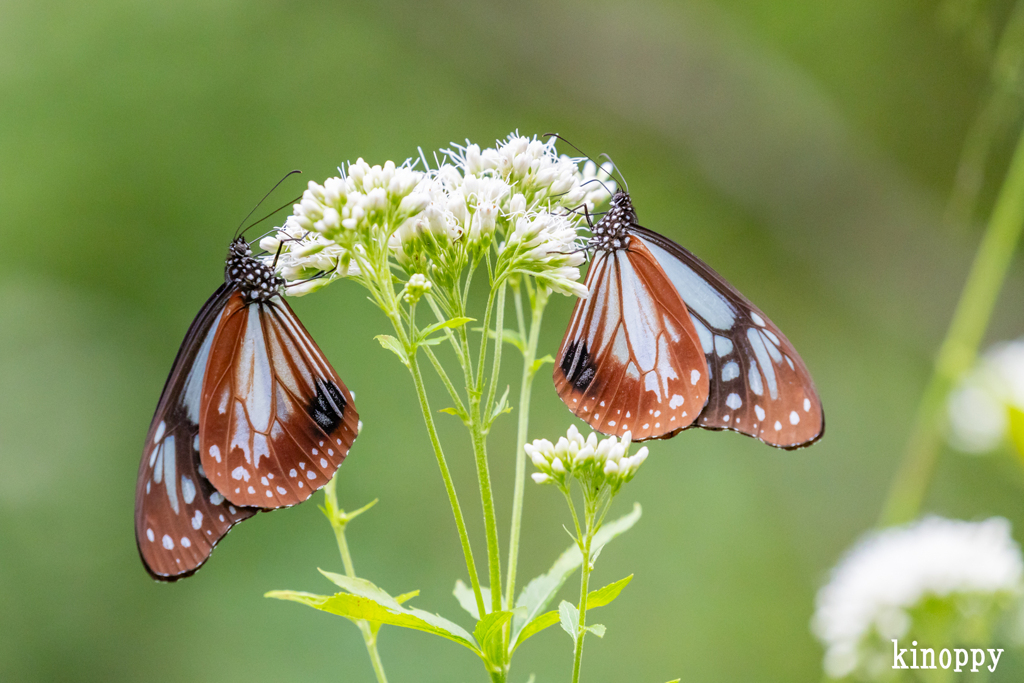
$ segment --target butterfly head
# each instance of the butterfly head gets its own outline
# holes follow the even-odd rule
[[[225,281],[239,289],[246,303],[266,302],[279,294],[285,283],[284,279],[276,275],[270,266],[253,257],[251,249],[244,238],[240,237],[231,242],[225,268]]]
[[[602,219],[593,227],[592,236],[589,242],[589,246],[599,251],[614,251],[628,247],[630,239],[629,231],[637,222],[636,214],[628,193],[619,189],[611,198],[611,207]]]

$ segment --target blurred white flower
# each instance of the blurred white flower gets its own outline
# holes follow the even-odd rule
[[[824,665],[827,674],[838,679],[853,672],[861,662],[866,639],[874,633],[888,645],[888,639],[903,637],[912,626],[910,611],[928,597],[948,598],[957,594],[1018,596],[1024,588],[1024,563],[1019,546],[1012,538],[1010,523],[999,517],[977,523],[929,517],[909,525],[870,533],[856,544],[832,571],[830,582],[818,591],[812,629],[826,649]]]
[[[539,472],[531,476],[538,483],[554,482],[564,487],[571,476],[599,488],[608,485],[614,494],[625,483],[632,479],[641,465],[648,457],[648,447],[642,447],[632,456],[628,455],[631,442],[631,434],[627,431],[620,440],[613,436],[599,440],[597,434],[592,432],[586,440],[574,425],[569,427],[566,436],[559,438],[557,444],[545,439],[539,439],[525,445],[525,452]]]
[[[1024,339],[996,344],[983,354],[976,366],[950,394],[947,405],[950,444],[959,450],[970,453],[983,453],[997,448],[1004,440],[1008,434],[1010,408],[1024,411]]]

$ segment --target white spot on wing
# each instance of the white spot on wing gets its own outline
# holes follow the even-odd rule
[[[181,479],[181,486],[182,496],[186,504],[191,504],[195,498],[196,492],[196,488],[194,482],[188,477],[183,475]]]
[[[263,328],[258,307],[250,307],[247,316],[247,324],[238,358],[235,365],[236,371],[235,384],[238,394],[245,397],[245,407],[249,420],[256,431],[263,433],[269,432],[270,426],[273,381]]]
[[[766,413],[764,409],[759,405],[755,405],[755,413],[759,421],[764,421]]]
[[[153,439],[153,443],[156,444],[160,442],[164,435],[166,429],[166,425],[164,421],[161,421],[158,426],[155,434]]]
[[[714,340],[715,348],[715,353],[720,357],[725,357],[731,354],[733,350],[733,343],[729,338],[721,336],[715,336]]]
[[[669,405],[672,410],[684,404],[684,396],[676,394],[672,396]]]
[[[232,471],[231,475],[233,479],[237,480],[241,480],[248,481],[250,476],[249,472],[242,466],[238,466]]]
[[[809,412],[811,406],[811,402],[808,398],[804,398],[803,404],[803,408],[805,412]]]
[[[216,491],[215,491],[210,495],[210,500],[211,504],[215,505],[219,505],[223,503],[224,499],[223,495]]]
[[[692,369],[690,377],[692,386],[696,384],[699,380],[701,376],[700,372],[696,369]]]
[[[154,533],[151,527],[146,531],[146,535],[149,541],[154,541],[155,537]]]
[[[209,455],[214,458],[217,463],[221,463],[221,457],[219,449],[217,445],[211,445],[209,449]]]
[[[759,326],[765,326],[765,321],[755,312],[751,312],[750,315],[752,320]]]
[[[742,400],[737,393],[730,393],[727,397],[726,401],[726,405],[733,410],[739,409],[742,405]]]
[[[162,544],[165,549],[170,550],[174,549],[174,541],[169,535],[165,534],[162,538]]]
[[[196,510],[194,516],[192,520],[192,527],[197,530],[201,528],[203,517],[202,511]]]
[[[730,361],[722,367],[721,376],[722,381],[730,381],[738,377],[740,373],[739,364],[735,361]]]
[[[796,411],[791,411],[789,416],[789,420],[791,425],[796,425],[800,422],[800,417]]]
[[[181,546],[187,548],[191,546],[191,541],[187,538],[189,537],[182,537],[181,540]]]

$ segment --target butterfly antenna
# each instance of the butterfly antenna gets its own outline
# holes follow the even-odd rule
[[[272,211],[262,218],[248,225],[238,234],[243,234],[253,227],[268,219],[278,212],[287,207],[296,203],[302,196],[301,194]]]
[[[604,157],[610,163],[622,182],[626,189],[627,194],[629,194],[628,184],[625,180],[623,175],[614,162],[607,153],[603,153],[598,157]]]
[[[601,184],[604,189],[609,196],[613,195],[615,192],[610,191],[606,184],[601,180],[596,177],[581,183],[581,187],[594,182]],[[628,192],[628,186],[627,188],[627,194]]]
[[[296,169],[289,172],[279,180],[253,208],[245,217],[236,230],[234,238],[235,240],[242,234],[244,234],[242,227],[245,223],[269,196],[289,177],[294,174],[301,173],[301,171]]]

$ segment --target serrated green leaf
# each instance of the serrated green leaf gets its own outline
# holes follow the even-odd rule
[[[479,621],[479,614],[475,594],[471,587],[467,586],[461,579],[458,579],[453,590],[453,594],[462,608],[473,617],[473,619]]]
[[[384,348],[389,350],[396,354],[404,365],[408,367],[409,365],[409,360],[405,350],[397,339],[390,335],[385,335],[376,335],[375,338]]]
[[[432,324],[420,331],[419,336],[419,343],[425,343],[424,341],[434,333],[443,329],[454,329],[462,326],[469,322],[473,321],[476,319],[465,317],[456,317],[449,320],[439,322]],[[438,339],[443,341],[444,337],[438,337]]]
[[[631,581],[633,577],[632,574],[624,578],[595,591],[588,593],[587,606],[588,609],[604,606],[612,602]]]
[[[560,602],[558,611],[559,615],[559,621],[562,629],[570,635],[575,643],[578,637],[579,631],[579,617],[578,608],[567,601],[564,600]]]
[[[594,625],[585,626],[585,630],[592,633],[599,638],[603,638],[606,632],[606,627],[601,624],[594,624]]]
[[[516,607],[525,607],[527,612],[524,619],[516,618],[513,622],[511,643],[517,643],[517,637],[527,623],[534,619],[545,610],[568,578],[582,563],[582,553],[574,543],[559,557],[548,572],[530,581],[520,594],[516,602]],[[641,517],[643,508],[636,502],[631,512],[613,521],[604,524],[591,542],[591,553],[592,557],[599,553],[607,543],[632,527]]]
[[[508,413],[512,411],[512,407],[507,404],[507,398],[511,387],[507,385],[505,390],[499,401],[495,405],[489,420],[488,424],[492,423],[501,413]]]
[[[531,374],[535,374],[541,367],[547,363],[554,363],[554,358],[549,354],[537,359],[531,364],[530,371]]]
[[[511,649],[513,653],[521,644],[534,635],[560,622],[561,618],[561,604],[559,612],[554,610],[542,614],[527,622],[520,632],[511,639]],[[591,610],[608,604],[614,600],[631,580],[633,574],[621,580],[597,590],[588,593],[588,615]]]
[[[507,658],[503,646],[503,628],[513,617],[513,613],[508,611],[497,611],[488,614],[478,622],[474,632],[474,637],[490,663],[494,665],[496,669],[502,669]]]
[[[522,337],[517,331],[509,329],[504,329],[503,331],[502,338],[503,342],[511,344],[519,350],[524,355],[526,347]],[[490,339],[498,339],[495,330],[488,329],[488,335]],[[478,332],[482,332],[483,328],[482,327],[472,330]]]
[[[458,643],[471,650],[479,656],[484,656],[471,635],[460,626],[436,614],[413,608],[402,607],[398,601],[368,581],[334,574],[329,577],[333,582],[337,579],[367,595],[344,592],[328,596],[292,591],[271,591],[265,594],[266,597],[298,602],[322,611],[342,616],[352,621],[361,621],[398,626],[431,633]],[[401,597],[408,599],[408,594]]]

